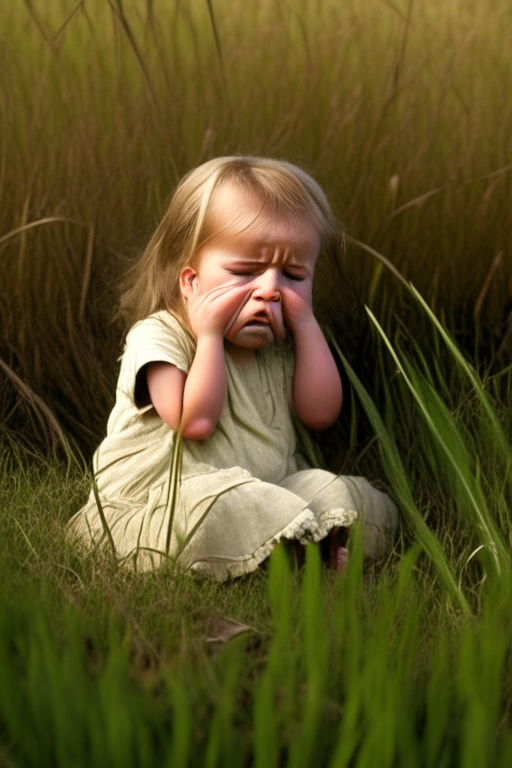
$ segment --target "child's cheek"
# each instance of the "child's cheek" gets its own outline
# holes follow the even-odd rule
[[[233,277],[233,280],[236,281],[236,284],[246,286],[249,290],[253,290],[254,278],[255,277],[251,276],[238,275]]]

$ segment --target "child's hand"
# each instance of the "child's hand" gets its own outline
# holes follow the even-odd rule
[[[283,287],[281,291],[284,318],[286,325],[293,335],[315,322],[316,321],[313,313],[310,294],[305,292],[299,292],[291,288]]]
[[[187,300],[187,307],[191,326],[196,338],[208,335],[216,335],[223,337],[229,324],[238,314],[249,298],[250,292],[246,285],[235,285],[225,284],[205,294],[194,292]]]
[[[283,313],[283,300],[276,302],[271,302],[267,313],[270,322],[270,326],[276,342],[282,342],[286,337],[285,325]]]

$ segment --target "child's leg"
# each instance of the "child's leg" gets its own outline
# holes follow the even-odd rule
[[[344,527],[336,527],[331,529],[328,535],[320,541],[320,547],[322,559],[332,570],[339,571],[343,571],[347,567],[349,557],[348,550],[346,546],[348,538],[348,529]],[[290,540],[290,546],[294,561],[300,570],[305,564],[305,546],[296,540]]]
[[[343,527],[334,527],[330,532],[328,536],[329,548],[329,558],[328,563],[330,568],[336,571],[343,571],[347,567],[349,558],[348,554],[348,550],[346,546],[348,537],[348,529]]]
[[[317,518],[320,528],[325,531],[324,536],[328,536],[329,532],[339,526],[336,519],[341,511],[352,512],[352,520],[357,517],[361,521],[362,543],[365,556],[378,557],[391,550],[398,523],[398,514],[395,506],[387,496],[376,489],[364,478],[358,477],[338,476],[320,469],[310,469],[298,472],[285,478],[280,485],[293,492],[305,500]],[[337,534],[333,534],[332,541],[333,562],[342,562],[344,554],[337,549],[345,549],[346,541],[340,542]],[[326,555],[331,561],[331,544],[325,543]]]
[[[349,556],[347,546],[349,528],[338,524],[340,516],[346,507],[351,514],[350,519],[354,520],[356,516],[352,498],[346,495],[345,488],[340,489],[339,479],[334,474],[321,470],[310,469],[287,477],[281,484],[303,497],[315,514],[323,531],[323,537],[320,543],[322,559],[334,571],[341,572],[347,567]]]
[[[206,500],[189,513],[189,531],[193,530],[194,534],[187,542],[178,561],[181,566],[209,572],[213,577],[222,580],[229,576],[236,576],[253,571],[282,539],[290,541],[293,551],[297,550],[300,564],[302,554],[298,547],[310,541],[318,541],[320,537],[316,517],[302,498],[278,485],[253,479],[231,488],[214,498]],[[186,497],[183,493],[182,500],[186,505]]]
[[[332,570],[339,571],[343,571],[347,567],[349,559],[349,553],[347,548],[349,532],[349,528],[340,526],[334,526],[320,542],[321,554],[323,560]]]

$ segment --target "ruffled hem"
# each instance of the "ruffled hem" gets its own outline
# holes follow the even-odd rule
[[[358,517],[357,511],[339,508],[334,510],[327,510],[318,520],[310,509],[305,509],[299,514],[283,529],[268,539],[254,551],[240,558],[218,557],[199,557],[187,565],[185,569],[190,569],[221,582],[248,574],[256,570],[282,540],[295,540],[304,545],[317,542],[325,538],[333,527],[350,527]],[[173,557],[158,550],[145,547],[137,547],[122,555],[118,550],[118,562],[141,572],[152,570],[172,561]],[[83,524],[84,518],[80,520],[75,516],[68,525],[68,535],[75,545],[84,547],[83,531],[78,528],[77,521]],[[99,535],[99,540],[95,541],[92,531],[89,528],[88,535],[93,548],[101,543],[108,546],[105,535]]]
[[[333,527],[349,527],[357,518],[357,511],[340,508],[334,510],[330,510],[322,515],[320,523],[312,512],[307,509],[297,516],[292,522],[261,545],[258,549],[242,558],[234,560],[226,558],[207,558],[195,561],[187,567],[221,582],[231,578],[237,578],[255,571],[264,560],[269,557],[272,551],[283,539],[290,540],[295,540],[304,545],[317,542],[325,538]]]

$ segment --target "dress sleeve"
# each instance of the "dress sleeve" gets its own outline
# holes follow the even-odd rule
[[[163,311],[147,317],[132,327],[127,336],[122,361],[122,369],[120,379],[120,384],[125,392],[135,403],[139,407],[147,406],[149,402],[149,396],[145,379],[138,375],[146,365],[152,362],[166,362],[174,365],[187,374],[194,358],[194,341],[176,318],[168,312]]]

